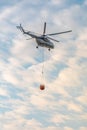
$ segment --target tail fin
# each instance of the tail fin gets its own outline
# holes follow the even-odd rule
[[[22,26],[21,27],[21,23],[19,26],[15,26],[22,32],[25,33],[25,32]]]

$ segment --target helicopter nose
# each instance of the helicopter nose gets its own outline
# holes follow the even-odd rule
[[[54,45],[55,44],[51,43],[52,45],[53,50],[54,49]]]
[[[54,44],[52,48],[54,49]]]

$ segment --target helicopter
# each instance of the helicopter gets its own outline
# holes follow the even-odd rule
[[[27,35],[31,37],[30,39],[34,38],[35,39],[37,44],[36,48],[40,47],[39,46],[48,48],[49,52],[51,50],[49,49],[54,49],[54,43],[52,41],[56,42],[60,42],[52,37],[51,36],[55,35],[59,35],[60,34],[72,32],[72,30],[70,30],[62,32],[47,34],[46,33],[46,22],[44,22],[43,34],[39,34],[39,36],[37,33],[30,31],[25,31],[21,24],[18,26],[16,26],[22,33]],[[27,40],[29,40],[28,38]]]

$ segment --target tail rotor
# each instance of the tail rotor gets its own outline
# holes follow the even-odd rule
[[[25,32],[21,24],[18,26],[16,26],[18,30],[19,29],[21,32],[25,33]]]

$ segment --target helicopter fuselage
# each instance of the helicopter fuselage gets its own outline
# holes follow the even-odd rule
[[[37,41],[38,46],[46,47],[50,49],[53,49],[54,48],[54,44],[49,40],[46,38],[36,38],[36,43]]]
[[[33,38],[37,39],[36,40],[37,45],[38,45],[37,47],[38,49],[38,46],[44,47],[51,49],[54,49],[54,45],[48,38],[41,36],[37,36],[34,32],[28,31],[30,32],[26,32],[24,33],[32,37]]]
[[[72,30],[62,32],[56,33],[46,34],[46,21],[44,24],[44,28],[42,36],[41,34],[39,34],[29,31],[25,31],[21,25],[20,23],[20,26],[17,26],[18,30],[19,28],[21,32],[22,30],[23,34],[25,34],[31,37],[32,38],[34,38],[36,40],[37,46],[36,48],[38,48],[38,46],[45,47],[49,49],[49,50],[54,48],[54,46],[53,42],[49,41],[51,40],[56,42],[60,42],[59,41],[51,37],[53,35],[57,35],[65,33],[72,32]]]

